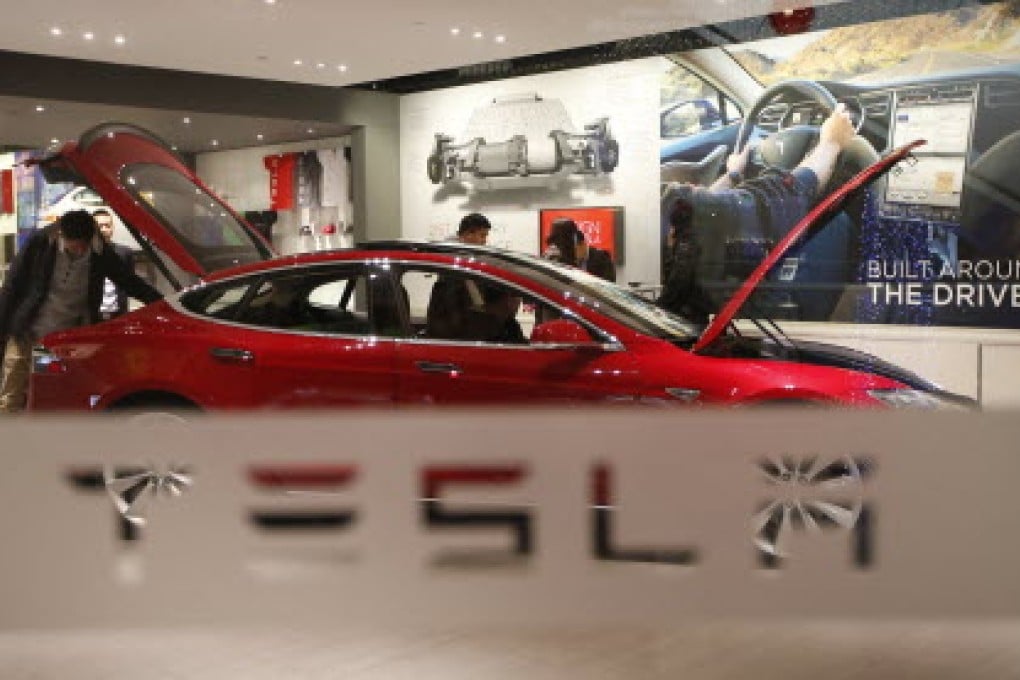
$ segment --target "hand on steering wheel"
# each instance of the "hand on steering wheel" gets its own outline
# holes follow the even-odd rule
[[[733,153],[728,156],[726,163],[726,169],[728,173],[734,173],[744,174],[747,167],[752,147],[752,144],[746,144],[742,150]]]

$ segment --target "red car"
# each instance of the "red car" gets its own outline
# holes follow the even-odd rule
[[[36,411],[100,411],[132,409],[155,413],[184,408],[219,410],[357,405],[622,402],[656,404],[818,403],[851,406],[957,406],[971,403],[880,359],[841,347],[789,340],[770,324],[759,337],[737,334],[731,321],[756,282],[800,233],[861,185],[881,175],[909,151],[903,148],[872,166],[827,199],[778,246],[707,329],[663,311],[637,295],[582,272],[521,253],[455,244],[379,242],[350,250],[273,258],[269,247],[156,138],[136,127],[113,125],[96,128],[39,163],[50,180],[75,181],[93,187],[117,211],[180,293],[113,321],[48,335],[33,367],[29,407]]]

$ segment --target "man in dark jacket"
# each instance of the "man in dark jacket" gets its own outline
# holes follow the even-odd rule
[[[582,239],[578,245],[579,266],[589,273],[606,280],[616,282],[616,269],[611,255],[608,251],[588,245],[581,234]]]
[[[588,244],[583,233],[573,219],[561,216],[553,221],[549,235],[546,240],[547,249],[544,254],[546,258],[579,268],[593,275],[612,282],[616,282],[616,269],[611,255],[608,251],[593,247]]]
[[[109,278],[130,296],[147,303],[161,298],[159,292],[137,276],[97,233],[95,219],[86,211],[72,211],[63,215],[59,221],[34,233],[16,257],[0,290],[0,338],[5,338],[2,377],[0,381],[0,412],[13,412],[23,408],[27,389],[33,343],[49,333],[99,321],[104,279]]]
[[[122,260],[128,268],[133,270],[133,257],[130,249],[113,241],[112,237],[115,229],[112,213],[103,207],[92,212],[99,234],[109,245],[117,256]],[[124,314],[129,311],[128,298],[127,294],[109,279],[104,279],[103,297],[100,308],[100,319],[107,320]]]

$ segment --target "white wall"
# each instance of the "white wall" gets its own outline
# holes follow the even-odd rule
[[[587,206],[624,206],[624,265],[619,268],[618,281],[659,282],[660,273],[659,252],[659,183],[657,114],[659,107],[659,81],[668,61],[662,58],[652,58],[403,96],[400,108],[401,160],[401,234],[403,238],[437,240],[453,234],[462,215],[476,211],[487,215],[494,225],[489,244],[538,254],[539,209]],[[469,191],[449,195],[428,179],[426,168],[436,132],[452,135],[459,143],[473,110],[501,96],[529,93],[562,100],[577,131],[600,117],[607,117],[620,148],[620,162],[615,171],[597,179],[570,178],[559,190],[526,188]]]
[[[269,176],[263,162],[264,156],[286,152],[298,152],[310,150],[350,147],[350,140],[346,137],[337,137],[244,149],[199,154],[196,159],[196,171],[202,181],[239,213],[270,209]],[[314,211],[303,216],[300,208],[278,211],[278,222],[273,227],[273,245],[280,254],[289,254],[314,249],[314,240],[299,238],[298,231],[302,223],[314,222],[316,227],[333,221],[341,221],[350,225],[352,217],[352,208],[349,204],[341,216],[337,209],[324,209],[320,212]],[[341,246],[339,237],[335,237],[335,246]]]

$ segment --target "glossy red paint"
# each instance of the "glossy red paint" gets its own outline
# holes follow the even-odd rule
[[[552,300],[616,340],[612,343],[514,345],[376,337],[331,337],[228,324],[194,315],[174,301],[156,303],[120,319],[49,336],[44,343],[62,361],[64,372],[33,375],[30,407],[34,410],[103,410],[120,405],[165,405],[171,396],[209,410],[350,406],[394,406],[402,404],[462,404],[609,403],[684,404],[667,389],[687,389],[694,404],[728,404],[783,400],[798,400],[849,405],[875,405],[866,390],[903,388],[903,384],[871,373],[773,360],[719,358],[695,354],[668,341],[641,334],[583,304],[507,270],[442,253],[412,253],[398,251],[352,251],[290,260],[288,270],[367,258],[377,262],[411,261],[453,265],[457,259],[461,269],[487,273]],[[251,359],[216,355],[217,348],[250,352]],[[275,271],[272,266],[245,267],[247,274]]]
[[[94,131],[42,165],[68,163],[144,236],[185,270],[202,277],[201,285],[113,321],[50,335],[42,342],[64,368],[59,374],[42,371],[33,374],[29,406],[33,411],[99,411],[117,408],[172,409],[187,405],[209,410],[354,407],[358,406],[616,403],[662,405],[717,404],[804,401],[850,406],[883,406],[869,391],[907,389],[904,381],[865,370],[774,358],[734,358],[737,354],[694,352],[698,331],[624,291],[574,270],[524,255],[480,247],[428,244],[372,244],[363,248],[272,259],[256,233],[238,236],[239,221],[172,153],[142,130],[116,127]],[[328,330],[238,322],[265,284],[291,277],[304,281],[322,273],[361,271],[367,287],[357,311],[366,316],[388,309],[379,296],[385,290],[397,300],[403,287],[400,273],[415,270],[437,277],[467,274],[548,306],[559,318],[573,319],[591,340],[571,343],[537,323],[529,337],[513,343],[448,339],[432,334],[394,301],[395,325],[387,330]],[[177,242],[170,232],[189,233],[184,225],[167,224],[168,206],[193,192],[223,220],[225,237],[202,250],[187,242]],[[229,289],[240,291],[233,310],[223,318],[191,304],[197,297]],[[172,176],[173,191],[144,193],[127,185],[151,165]],[[243,248],[248,264],[230,267],[230,258],[208,256],[229,235],[230,254]],[[330,316],[350,315],[343,304],[323,310]]]

